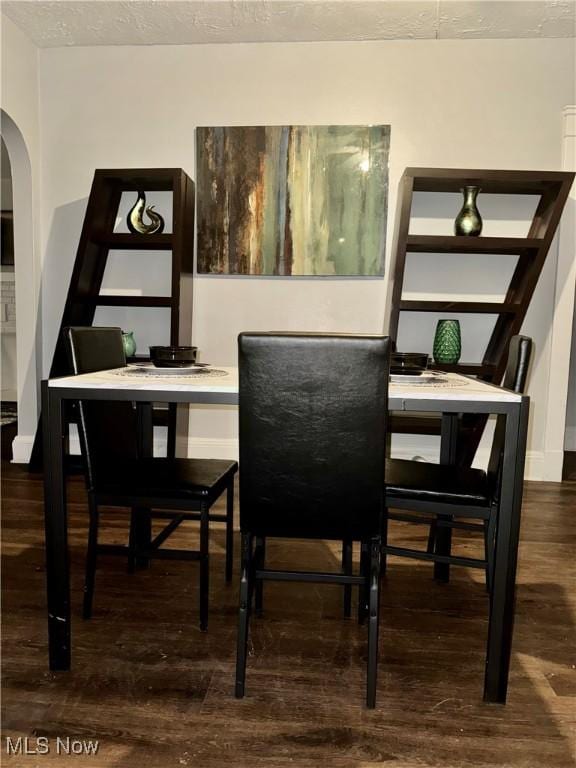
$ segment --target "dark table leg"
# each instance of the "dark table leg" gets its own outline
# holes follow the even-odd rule
[[[493,588],[491,598],[484,690],[484,701],[505,703],[507,692],[513,630],[515,598],[515,584],[523,486],[529,404],[528,398],[524,397],[521,404],[514,404],[507,415],[500,500],[496,537],[496,545]]]
[[[62,400],[57,390],[49,388],[45,380],[42,384],[42,418],[44,449],[44,479],[46,567],[48,619],[49,651],[49,665],[52,670],[69,670],[71,652],[69,566],[67,532],[66,492],[63,459],[63,444],[64,446]]]
[[[140,457],[147,458],[153,457],[153,416],[151,403],[137,403],[138,417],[138,452]],[[150,510],[146,508],[136,507],[132,509],[131,521],[132,531],[132,539],[138,549],[149,550],[152,537],[152,526]],[[148,558],[137,557],[134,564],[139,568],[147,568],[150,562]]]
[[[446,465],[455,465],[457,458],[457,444],[459,421],[458,413],[445,413],[442,415],[441,434],[440,463]],[[452,528],[444,526],[437,526],[435,536],[435,552],[440,555],[451,555]],[[446,563],[434,563],[434,579],[443,582],[449,582],[450,565]],[[450,520],[450,516],[438,515],[440,520]]]

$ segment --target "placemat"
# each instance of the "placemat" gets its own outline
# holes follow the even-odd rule
[[[184,382],[188,380],[197,379],[212,378],[228,376],[228,372],[217,368],[205,368],[192,373],[183,373],[180,375],[166,375],[162,376],[160,369],[154,370],[133,367],[131,368],[110,371],[111,375],[130,378],[146,378],[154,380],[165,379],[175,383]]]

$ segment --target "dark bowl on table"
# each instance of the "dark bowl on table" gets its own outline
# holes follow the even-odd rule
[[[162,368],[170,368],[185,367],[193,365],[196,361],[198,347],[192,346],[152,346],[150,349],[150,357],[154,366]]]
[[[396,375],[400,374],[415,375],[423,372],[428,366],[428,353],[403,352],[394,352],[391,356],[391,363],[390,372]]]

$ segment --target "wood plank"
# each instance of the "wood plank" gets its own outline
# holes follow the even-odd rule
[[[467,185],[481,186],[484,194],[521,194],[540,195],[564,183],[572,175],[566,172],[542,171],[529,171],[480,169],[424,168],[410,167],[405,170],[404,175],[413,179],[414,191],[437,192],[459,192],[461,187]]]
[[[110,295],[102,294],[89,300],[99,306],[145,307],[172,307],[175,303],[172,297],[168,296],[144,296],[122,295]]]
[[[393,258],[392,273],[389,282],[388,293],[385,305],[385,312],[384,329],[396,343],[398,333],[399,315],[397,309],[401,300],[406,256],[406,241],[408,236],[413,193],[412,180],[409,176],[404,175],[401,179],[399,185],[397,211],[395,223],[393,246]]]
[[[109,249],[126,250],[171,250],[173,246],[173,235],[169,233],[149,234],[115,233],[107,234],[103,233],[97,234],[92,235],[92,240],[99,245]]]
[[[181,168],[145,168],[139,169],[130,168],[126,169],[97,169],[94,176],[108,185],[121,187],[123,191],[171,191],[183,172]]]
[[[495,302],[470,302],[454,301],[400,300],[399,311],[438,312],[469,313],[488,314],[515,314],[520,310],[520,305],[515,303]]]
[[[492,237],[440,236],[435,235],[408,235],[406,246],[408,252],[423,253],[460,253],[483,254],[518,254],[528,252],[536,252],[543,242],[538,238]]]

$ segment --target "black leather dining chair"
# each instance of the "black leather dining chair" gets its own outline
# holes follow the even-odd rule
[[[78,403],[78,429],[85,465],[90,519],[83,610],[84,619],[91,617],[97,559],[99,554],[110,554],[128,557],[130,571],[137,559],[167,559],[198,560],[200,564],[200,628],[206,631],[208,622],[209,554],[209,522],[222,522],[226,523],[226,580],[231,581],[233,561],[233,520],[234,476],[238,468],[235,461],[144,457],[140,446],[139,419],[135,404],[123,401],[92,400]],[[63,329],[72,372],[78,374],[123,367],[126,363],[120,328],[86,327],[69,327]],[[132,508],[128,546],[98,544],[99,509],[101,505]],[[175,549],[161,549],[162,545],[181,523],[189,520],[200,521],[200,547],[198,551]],[[152,541],[141,542],[138,535],[139,523],[143,517],[148,526],[151,517],[170,521]],[[225,491],[227,495],[226,515],[210,513],[211,507]]]
[[[383,546],[382,569],[385,570],[387,554],[484,569],[489,592],[492,584],[495,538],[498,513],[501,469],[505,430],[505,416],[498,416],[496,423],[487,471],[407,460],[389,459],[386,463],[386,508],[393,508],[387,514],[383,531]],[[484,558],[472,558],[438,553],[436,544],[438,531],[441,527],[481,531],[484,536]],[[525,390],[533,344],[529,337],[518,335],[513,337],[510,344],[507,364],[502,386],[519,394]],[[430,525],[430,534],[426,551],[387,545],[387,520],[398,520],[411,523],[424,523]]]
[[[242,555],[235,695],[244,697],[249,622],[255,589],[266,580],[317,582],[331,584],[359,585],[369,609],[367,682],[366,705],[375,707],[378,643],[380,550],[384,503],[384,482],[390,342],[387,337],[370,336],[245,333],[239,336],[240,500]],[[269,537],[324,540],[362,540],[366,555],[359,573],[276,570],[264,568],[262,542]]]

